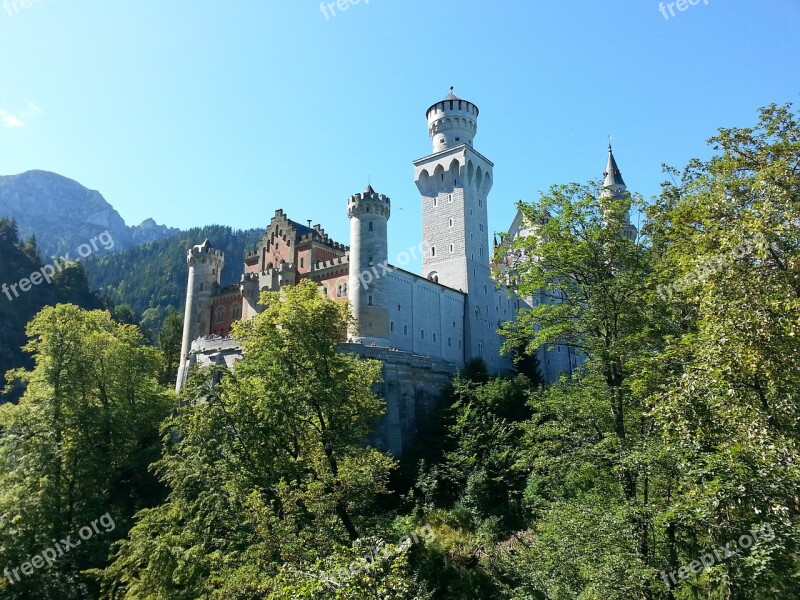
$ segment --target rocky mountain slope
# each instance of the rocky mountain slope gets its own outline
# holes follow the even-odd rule
[[[46,258],[68,252],[74,256],[76,248],[106,231],[113,237],[115,251],[180,233],[179,230],[161,225],[150,219],[137,226],[128,226],[120,215],[99,192],[87,188],[75,181],[51,172],[35,170],[16,175],[0,176],[0,217],[13,217],[17,221],[20,238],[26,239],[32,235],[36,236],[41,255]]]

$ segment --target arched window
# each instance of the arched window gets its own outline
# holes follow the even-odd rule
[[[343,283],[342,286],[342,297],[347,297],[348,295],[348,285],[347,283]]]
[[[225,308],[221,306],[216,310],[216,323],[223,323],[225,319]]]
[[[436,343],[436,335],[435,331],[432,335],[432,339],[433,343]]]

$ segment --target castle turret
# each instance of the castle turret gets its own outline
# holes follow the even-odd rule
[[[221,279],[221,272],[224,266],[224,253],[213,248],[207,239],[202,244],[194,246],[187,254],[187,263],[189,271],[180,362],[176,391],[180,391],[185,380],[185,372],[192,342],[198,338],[209,334],[211,325],[212,296],[219,287]]]
[[[453,87],[451,86],[451,92],[445,99],[434,104],[426,112],[429,134],[432,141],[434,153],[464,144],[472,147],[473,139],[477,132],[477,119],[479,112],[477,106],[470,102],[459,98],[453,93]]]
[[[387,223],[390,216],[390,199],[384,195],[376,193],[370,184],[364,192],[351,196],[348,201],[348,216],[350,220],[349,299],[354,319],[354,323],[349,334],[354,340],[369,343],[375,342],[380,345],[388,345],[389,331],[389,300],[385,291],[387,287],[385,277],[388,266]]]
[[[606,170],[604,174],[603,186],[600,195],[602,203],[602,198],[610,198],[616,200],[622,200],[629,199],[627,188],[615,159],[611,145],[609,142],[608,151],[608,160]],[[638,230],[630,221],[630,202],[628,202],[624,217],[623,231],[622,236],[634,242],[638,234]]]

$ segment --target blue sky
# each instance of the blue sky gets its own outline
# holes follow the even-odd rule
[[[476,149],[495,162],[495,186],[489,198],[491,230],[505,230],[513,218],[515,200],[531,200],[551,185],[600,177],[605,165],[607,136],[611,133],[618,162],[629,188],[649,197],[659,192],[662,162],[682,167],[690,157],[708,157],[707,139],[721,126],[751,126],[759,106],[800,100],[800,0],[702,0],[665,20],[654,0],[364,0],[325,18],[318,0],[240,1],[25,0],[0,6],[0,175],[45,168],[99,190],[131,225],[149,217],[179,228],[219,223],[241,228],[265,226],[277,208],[284,208],[294,220],[320,222],[335,239],[347,243],[346,199],[368,183],[393,198],[389,257],[420,241],[420,207],[411,162],[431,152],[424,111],[454,86],[457,94],[481,108]]]

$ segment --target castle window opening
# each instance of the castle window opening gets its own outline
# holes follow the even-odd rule
[[[404,335],[408,335],[408,329],[407,325],[404,325]]]
[[[394,321],[390,322],[390,331],[393,332],[394,332],[394,322],[392,322]]]
[[[373,222],[371,221],[369,221],[368,228],[368,229],[371,233],[373,230]]]
[[[435,331],[432,335],[432,339],[433,343],[436,343],[436,335]]]
[[[369,306],[373,306],[373,297],[372,295],[368,295],[368,304]]]
[[[423,328],[421,331],[421,339],[424,340],[425,338],[425,332]]]
[[[223,323],[225,319],[225,312],[224,307],[219,307],[216,312],[216,323]]]

